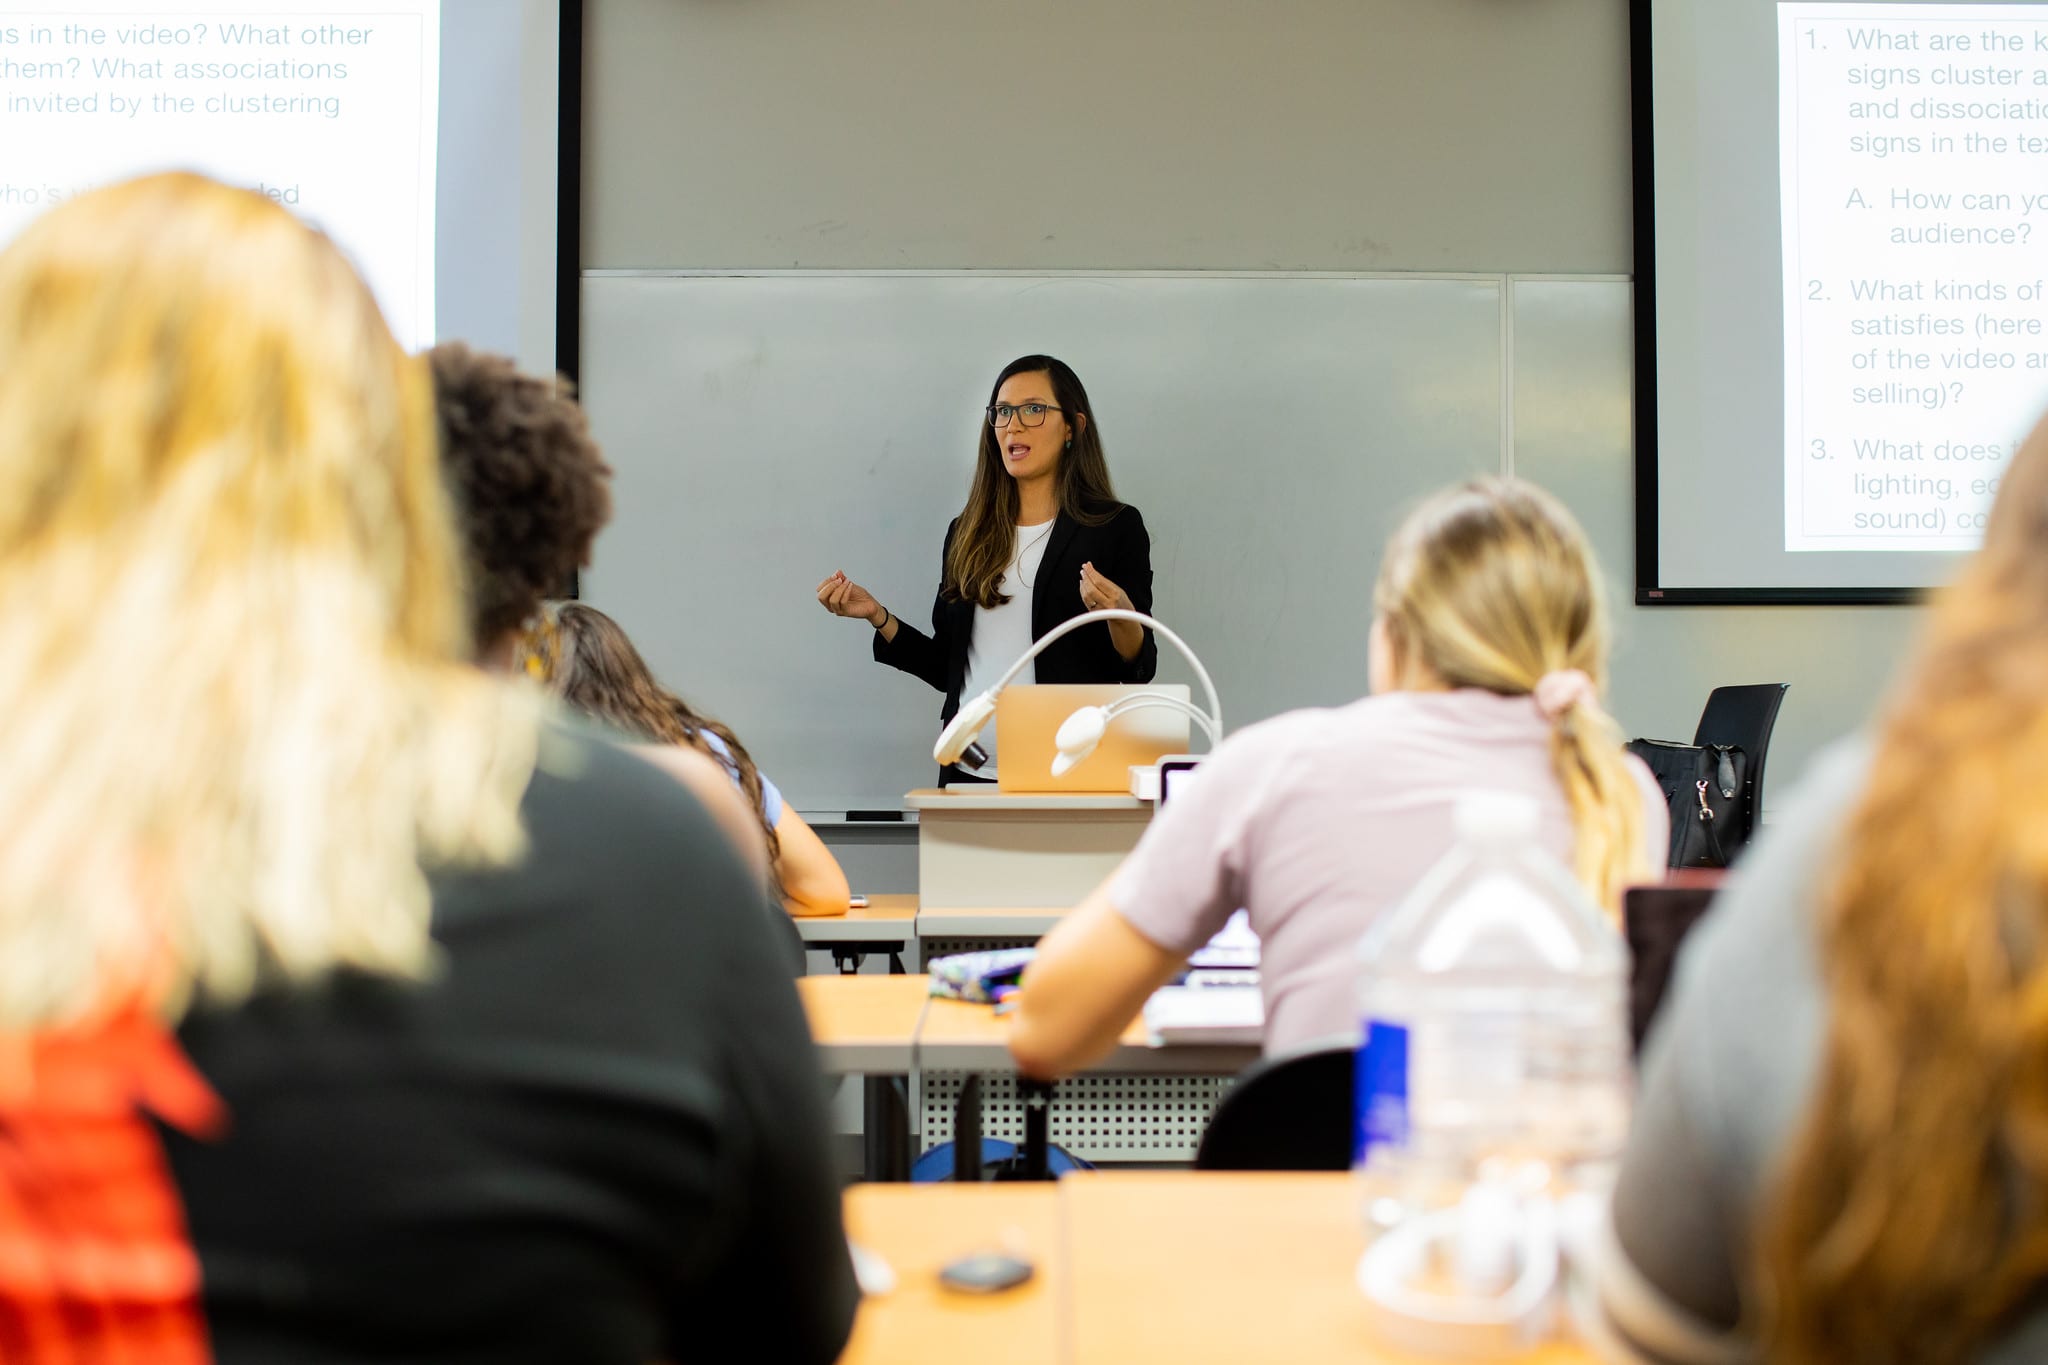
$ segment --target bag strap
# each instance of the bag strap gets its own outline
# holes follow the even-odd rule
[[[1717,866],[1724,868],[1729,866],[1715,828],[1715,817],[1706,800],[1706,792],[1709,784],[1706,779],[1700,779],[1695,783],[1698,802],[1697,818],[1708,849]]]

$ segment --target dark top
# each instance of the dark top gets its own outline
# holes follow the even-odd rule
[[[347,977],[317,994],[299,993],[187,1019],[179,1041],[228,1106],[231,1130],[217,1142],[164,1136],[200,1260],[207,1324],[218,1361],[297,1365],[367,1362],[645,1364],[659,1360],[832,1361],[846,1340],[857,1301],[829,1156],[823,1085],[800,1006],[780,958],[765,897],[688,792],[650,766],[593,740],[550,730],[523,808],[532,850],[517,868],[436,877],[433,914],[443,971],[425,988]]]
[[[1061,511],[1049,536],[1032,592],[1032,636],[1035,641],[1063,622],[1086,611],[1078,586],[1084,562],[1127,593],[1136,611],[1149,614],[1153,605],[1149,537],[1138,508],[1115,504],[1107,521],[1091,527]],[[874,632],[873,658],[920,678],[945,694],[940,723],[950,721],[960,707],[974,622],[974,603],[947,600],[942,587],[935,599],[929,637],[900,619],[893,642]],[[1035,658],[1035,677],[1039,683],[1142,683],[1152,681],[1157,668],[1157,643],[1147,628],[1138,655],[1127,661],[1116,651],[1107,623],[1098,623],[1060,639]],[[942,546],[941,577],[957,526],[958,518],[949,526]]]

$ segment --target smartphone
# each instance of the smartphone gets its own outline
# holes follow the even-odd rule
[[[980,1294],[998,1293],[1022,1285],[1033,1278],[1035,1269],[1031,1262],[1018,1257],[1000,1253],[978,1253],[954,1261],[941,1268],[940,1281],[946,1288],[960,1292]]]

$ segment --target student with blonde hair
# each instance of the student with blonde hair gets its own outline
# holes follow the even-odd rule
[[[437,456],[428,373],[391,338],[370,294],[333,244],[263,197],[190,175],[160,175],[87,193],[34,221],[0,256],[0,1128],[0,1356],[11,1362],[365,1360],[640,1362],[689,1356],[830,1360],[845,1339],[854,1303],[815,1067],[754,879],[685,789],[643,763],[546,723],[536,695],[472,668],[456,537]],[[736,1314],[733,1304],[764,1283],[779,1287],[778,1312]]]
[[[1453,843],[1452,807],[1462,792],[1480,789],[1519,791],[1540,802],[1542,839],[1611,913],[1625,884],[1654,876],[1669,834],[1662,796],[1600,705],[1609,639],[1594,557],[1580,530],[1557,501],[1525,482],[1491,478],[1435,495],[1408,518],[1387,547],[1374,597],[1369,697],[1342,708],[1293,711],[1232,734],[1154,821],[1122,869],[1044,940],[1024,982],[1011,1048],[1029,1075],[1063,1075],[1105,1054],[1144,1001],[1241,906],[1262,940],[1268,1053],[1354,1036],[1354,946],[1370,922],[1391,909]]]
[[[2048,1360],[2048,874],[2048,424],[2041,425],[2006,465],[1980,550],[1936,599],[1923,636],[1871,732],[1822,758],[1693,937],[1646,1053],[1635,1129],[1623,1163],[1597,1279],[1621,1357],[1680,1362],[1768,1361],[1799,1365]]]

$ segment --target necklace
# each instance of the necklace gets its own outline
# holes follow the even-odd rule
[[[1046,523],[1044,530],[1031,540],[1019,548],[1017,555],[1017,570],[1020,583],[1027,589],[1034,589],[1035,581],[1024,578],[1023,566],[1026,553],[1032,548],[1048,538],[1056,523],[1056,517],[1053,521]]]

